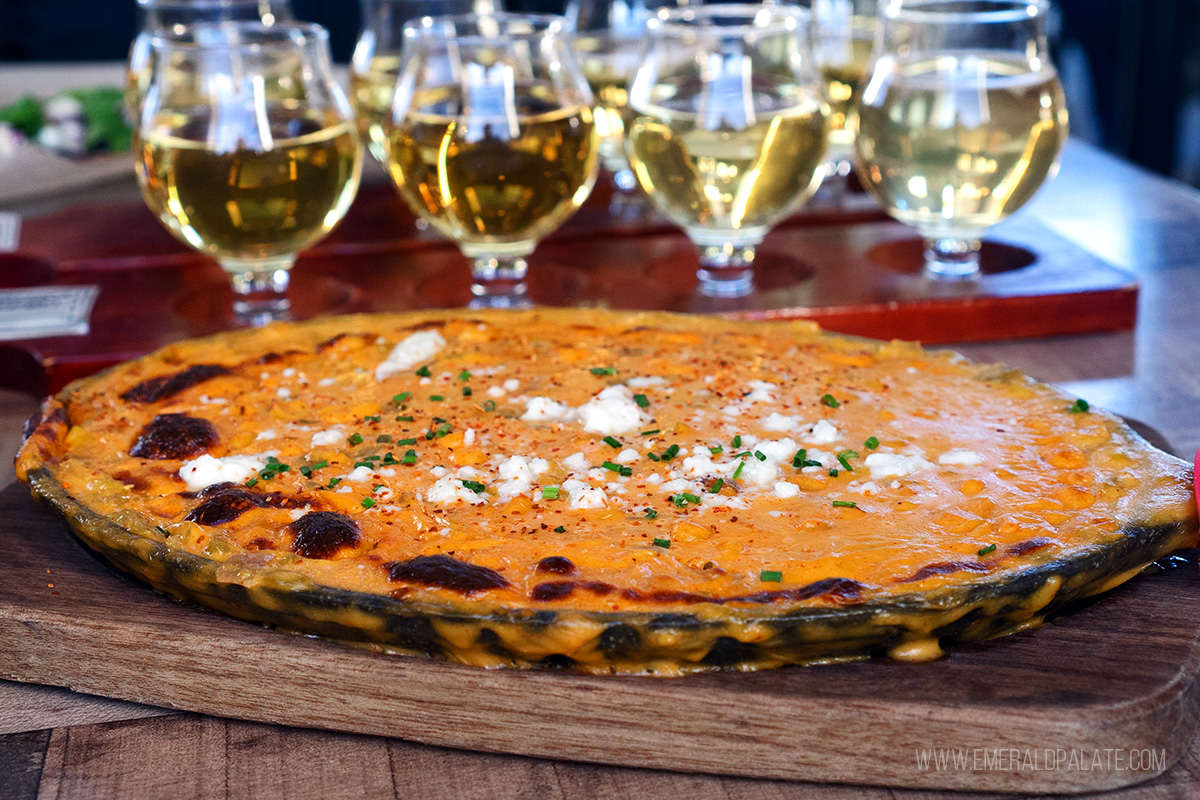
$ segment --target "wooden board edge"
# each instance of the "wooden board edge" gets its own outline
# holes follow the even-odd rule
[[[573,761],[799,781],[947,789],[1056,792],[1098,791],[1133,785],[1162,773],[1186,751],[1200,712],[1195,663],[1173,685],[1119,710],[1120,718],[1094,711],[1073,717],[1059,709],[1036,713],[1001,712],[982,743],[979,710],[864,700],[819,708],[740,691],[710,698],[701,713],[677,720],[671,712],[695,699],[670,681],[488,671],[403,656],[382,663],[379,656],[331,643],[266,630],[199,611],[204,623],[166,642],[149,622],[139,634],[141,648],[107,637],[103,621],[67,620],[0,609],[0,636],[37,644],[0,654],[0,678],[53,685],[68,674],[67,689],[163,707],[262,722],[402,738],[439,746]],[[1051,749],[1089,753],[1131,747],[1167,750],[1167,761],[1154,770],[1025,771],[921,770],[915,756],[920,749],[1021,752]],[[642,718],[663,720],[663,726],[639,730],[610,712],[613,704],[636,703]],[[290,680],[308,688],[307,694],[280,699],[272,672],[287,668]],[[216,658],[212,627],[229,626],[228,659]],[[287,637],[287,649],[268,658],[252,657],[272,645],[262,637]],[[829,737],[857,743],[852,752],[830,756]],[[446,697],[445,682],[455,681],[461,690]],[[182,668],[203,661],[202,670]]]

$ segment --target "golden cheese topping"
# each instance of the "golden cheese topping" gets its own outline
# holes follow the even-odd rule
[[[423,603],[465,602],[477,607],[625,612],[686,608],[835,607],[898,598],[953,585],[1003,581],[1036,565],[1079,556],[1116,543],[1135,526],[1158,526],[1196,513],[1178,462],[1138,441],[1119,420],[1009,370],[915,347],[830,336],[805,323],[749,324],[671,316],[539,311],[527,313],[354,317],[180,344],[73,387],[51,405],[18,459],[19,474],[49,467],[67,492],[127,529],[222,564],[224,580],[252,584],[259,573],[284,571],[314,584]]]

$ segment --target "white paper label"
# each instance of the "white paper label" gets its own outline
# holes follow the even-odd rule
[[[94,285],[82,286],[41,287],[0,290],[0,340],[14,340],[69,335],[82,335],[88,333],[90,314],[99,293],[99,287]]]

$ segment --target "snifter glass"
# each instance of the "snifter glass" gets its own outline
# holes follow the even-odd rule
[[[183,32],[152,38],[153,73],[135,132],[136,167],[144,199],[168,230],[191,247],[216,258],[229,276],[234,293],[233,313],[239,323],[256,325],[289,316],[288,275],[298,252],[322,239],[344,217],[358,186],[362,158],[350,104],[333,76],[327,33],[320,26],[297,23],[225,23],[191,25]]]
[[[649,18],[662,8],[693,7],[701,4],[701,0],[568,0],[564,15],[574,30],[581,67],[595,98],[597,128],[601,138],[600,153],[602,164],[612,175],[617,191],[629,194],[638,192],[637,182],[625,156],[623,140],[623,117],[627,102],[627,87],[637,68],[640,40]]]
[[[423,18],[406,24],[404,49],[388,133],[388,169],[402,197],[417,214],[454,242],[472,262],[472,307],[510,307],[526,305],[526,259],[542,238],[559,227],[586,199],[596,178],[598,143],[593,118],[593,98],[576,60],[572,39],[561,16],[498,14]]]
[[[384,123],[389,116],[400,63],[403,40],[403,26],[411,20],[426,16],[442,16],[460,14],[491,14],[504,9],[501,0],[361,0],[362,30],[356,44],[350,66],[351,99],[354,105],[361,135],[373,157],[386,167]]]
[[[854,139],[856,127],[855,104],[861,93],[861,83],[866,74],[877,31],[877,0],[811,0],[815,23],[815,56],[827,83],[830,114],[828,158],[837,173],[848,176],[852,164]]]
[[[739,297],[752,293],[755,250],[771,227],[813,194],[823,174],[828,108],[824,100],[824,83],[811,55],[808,10],[785,6],[718,4],[661,12],[648,23],[626,113],[626,150],[638,181],[658,210],[683,228],[699,250],[699,293],[715,297]]]
[[[1048,55],[1045,31],[1047,4],[1041,0],[891,0],[882,13],[869,79],[863,91],[856,142],[860,179],[893,217],[915,227],[925,239],[925,276],[933,278],[970,279],[980,275],[980,238],[986,230],[1024,205],[1057,169],[1059,155],[1067,133],[1067,113],[1061,85]]]
[[[125,104],[130,120],[137,120],[139,107],[151,80],[150,70],[152,66],[150,42],[155,34],[183,33],[188,25],[204,23],[244,21],[259,22],[267,25],[294,20],[288,0],[138,0],[138,31],[130,50],[125,97]]]

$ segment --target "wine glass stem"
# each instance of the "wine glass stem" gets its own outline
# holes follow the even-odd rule
[[[240,324],[257,327],[273,322],[290,319],[290,302],[287,295],[290,275],[289,271],[294,261],[293,255],[277,259],[255,261],[226,259],[220,262],[229,275],[234,294],[233,309],[235,320]]]
[[[742,297],[754,291],[753,264],[756,254],[756,244],[737,244],[727,243],[720,245],[699,245],[700,268],[697,273],[699,281],[698,291],[702,295],[712,297]]]
[[[523,256],[485,256],[474,259],[472,266],[472,280],[471,291],[473,298],[470,303],[471,308],[517,308],[531,305],[526,295],[527,288],[525,278],[529,265]]]
[[[924,243],[924,275],[933,278],[968,279],[977,277],[981,274],[980,265],[980,240],[976,238],[948,238],[926,239]]]

